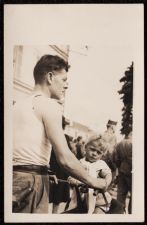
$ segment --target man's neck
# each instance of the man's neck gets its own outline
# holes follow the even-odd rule
[[[45,96],[49,98],[51,97],[50,93],[47,87],[46,86],[42,86],[38,84],[36,85],[35,86],[33,93],[35,94],[39,94]]]
[[[108,128],[107,131],[109,133],[114,134],[114,131],[110,128]]]

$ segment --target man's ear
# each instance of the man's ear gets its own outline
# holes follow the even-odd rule
[[[51,84],[53,79],[53,73],[52,72],[48,72],[47,75],[47,80],[49,84]]]

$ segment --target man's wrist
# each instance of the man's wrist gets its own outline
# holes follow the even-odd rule
[[[107,183],[105,179],[101,178],[97,178],[96,180],[95,178],[94,186],[95,184],[94,188],[97,189],[103,189],[103,190],[107,188]]]

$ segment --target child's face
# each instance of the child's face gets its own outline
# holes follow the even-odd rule
[[[100,159],[101,159],[101,158],[103,154],[100,150],[96,143],[94,142],[91,143],[86,146],[86,159],[90,162],[95,162]]]

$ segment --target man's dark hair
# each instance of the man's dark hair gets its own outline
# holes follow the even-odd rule
[[[78,136],[77,139],[78,143],[81,139],[82,141],[82,136]]]
[[[55,56],[53,55],[45,55],[40,58],[40,59],[36,64],[34,68],[33,75],[34,73],[35,84],[41,84],[43,82],[45,75],[49,72],[59,71],[63,69],[65,69],[66,72],[68,72],[69,67],[70,67],[66,61],[60,57],[56,55]]]

